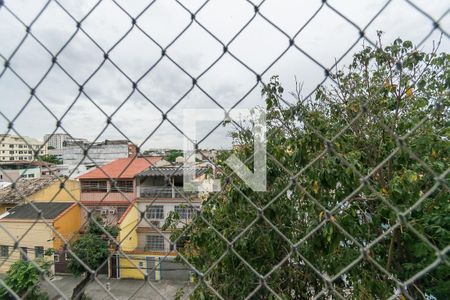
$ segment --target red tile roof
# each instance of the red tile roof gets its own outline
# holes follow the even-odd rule
[[[137,174],[143,171],[151,166],[158,161],[162,159],[162,157],[153,156],[151,157],[139,157],[123,158],[117,159],[104,166],[96,168],[91,171],[84,174],[78,177],[78,179],[106,179],[111,178],[115,179],[119,178],[128,179],[134,178]]]

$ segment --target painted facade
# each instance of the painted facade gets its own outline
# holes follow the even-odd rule
[[[0,190],[0,215],[19,204],[30,202],[75,202],[80,200],[80,189],[79,182],[76,180],[63,178],[60,180],[50,176],[26,181],[22,179],[16,183],[16,191],[12,191],[10,186]],[[61,181],[65,182],[64,183],[64,188],[61,190]],[[35,187],[31,186],[35,183]]]
[[[37,220],[37,215],[28,218],[24,217],[13,218],[14,214],[7,217],[4,214],[0,219],[0,224],[6,230],[0,230],[0,261],[4,262],[0,267],[0,273],[5,273],[9,268],[11,264],[20,259],[25,259],[24,254],[19,249],[26,252],[27,259],[34,259],[40,256],[48,249],[54,249],[56,253],[62,250],[64,243],[61,237],[69,242],[77,235],[80,228],[80,208],[78,204],[68,204],[66,206],[59,208],[60,213],[52,219],[41,220]],[[44,216],[46,215],[46,206],[50,207],[59,204],[47,203],[41,203],[39,207],[42,211]],[[21,239],[19,243],[19,248],[14,249],[15,240]],[[45,259],[54,262],[54,256],[45,257]],[[25,204],[21,206],[29,206],[29,204]],[[54,230],[59,233],[57,235]]]

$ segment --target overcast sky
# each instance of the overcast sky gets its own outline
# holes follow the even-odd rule
[[[161,49],[156,43],[165,49],[191,22],[191,16],[187,9],[193,12],[201,7],[205,1],[181,1],[185,8],[171,0],[157,0],[141,14],[150,1],[116,0],[128,14],[137,18],[137,25],[151,37],[153,41],[132,24],[130,17],[111,0],[103,0],[82,23],[82,28],[99,45],[95,44],[80,30],[58,55],[58,61],[71,78],[56,64],[35,91],[38,98],[60,119],[78,96],[78,83],[84,82],[103,63],[103,54],[99,47],[109,52],[109,58],[132,80],[137,81],[156,63],[155,67],[139,81],[138,88],[146,97],[133,90],[132,83],[110,61],[106,61],[99,70],[87,83],[84,90],[91,100],[82,94],[62,120],[62,125],[71,135],[94,140],[106,125],[106,114],[111,115],[131,93],[130,99],[112,116],[112,121],[123,133],[110,126],[97,140],[125,138],[122,134],[139,145],[161,124],[162,114],[153,104],[165,113],[186,93],[183,100],[166,115],[181,130],[183,108],[217,108],[211,97],[226,108],[232,107],[249,93],[237,107],[248,108],[263,104],[260,91],[262,85],[256,85],[256,76],[229,54],[225,55],[198,80],[198,86],[192,87],[192,79],[179,68],[196,78],[223,54],[223,46],[195,22],[167,50],[167,54],[174,62],[166,57],[161,59]],[[226,45],[250,19],[255,18],[229,45],[230,52],[258,74],[264,72],[263,80],[267,81],[272,75],[278,74],[287,91],[294,90],[294,76],[304,83],[304,94],[311,92],[324,77],[324,71],[310,59],[295,48],[289,49],[274,65],[267,69],[288,47],[289,39],[260,16],[255,16],[254,7],[248,1],[228,0],[211,0],[196,14],[196,20]],[[269,0],[261,5],[260,12],[291,37],[319,10],[314,18],[294,40],[297,45],[322,65],[329,67],[349,49],[359,36],[358,30],[321,1]],[[375,41],[377,29],[385,32],[384,39],[387,44],[398,36],[418,43],[433,29],[431,21],[404,0],[393,0],[366,30],[367,36]],[[44,12],[31,27],[31,31],[53,54],[58,53],[77,30],[75,21],[54,1],[50,1]],[[10,61],[10,66],[31,86],[35,86],[51,67],[51,55],[29,35]],[[34,96],[14,123],[14,127],[20,134],[42,139],[44,135],[55,130],[56,120]],[[12,120],[29,100],[30,91],[12,71],[7,69],[0,78],[0,112]],[[0,8],[0,74],[3,70],[4,58],[9,58],[25,35],[25,27],[4,8]],[[388,1],[382,0],[331,0],[327,2],[359,26],[364,27]],[[182,147],[182,135],[166,120],[145,144],[143,148]],[[27,25],[32,21],[47,2],[35,0],[5,0],[6,5]],[[97,1],[59,0],[60,4],[77,20],[82,20]],[[433,18],[438,19],[447,13],[449,1],[444,0],[412,1]],[[227,128],[221,128],[200,144],[203,149],[228,147]],[[439,31],[435,31],[421,47],[428,50],[439,37]],[[440,27],[450,33],[450,13],[440,21]],[[343,66],[350,61],[352,53],[361,49],[362,40],[339,64]],[[199,136],[212,129],[214,123],[203,123]],[[7,132],[7,121],[0,115],[0,132]],[[444,37],[440,51],[449,51],[449,41]]]

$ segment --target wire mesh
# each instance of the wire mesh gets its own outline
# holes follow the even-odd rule
[[[430,15],[426,8],[412,1],[385,1],[362,26],[354,20],[358,14],[345,11],[331,1],[319,1],[320,5],[294,31],[283,29],[264,9],[271,1],[242,1],[252,12],[228,40],[219,36],[203,22],[203,11],[214,1],[204,1],[196,7],[182,1],[173,1],[172,6],[190,18],[171,38],[163,42],[154,37],[155,31],[144,26],[142,21],[161,1],[148,1],[135,11],[130,11],[122,1],[98,0],[82,13],[65,1],[53,0],[45,1],[32,17],[25,17],[8,1],[0,0],[1,23],[13,23],[25,31],[18,41],[3,40],[10,48],[9,53],[0,53],[3,65],[0,75],[0,83],[11,76],[20,82],[25,101],[12,116],[0,110],[0,114],[7,124],[0,145],[11,134],[18,136],[30,150],[34,161],[38,161],[45,146],[56,133],[61,132],[76,140],[67,127],[66,118],[81,100],[89,102],[106,122],[91,143],[77,143],[84,157],[66,177],[54,175],[49,166],[45,166],[59,186],[59,191],[49,198],[47,202],[57,202],[58,193],[65,192],[86,217],[78,230],[95,225],[109,245],[107,259],[99,266],[91,267],[74,251],[73,244],[81,235],[67,236],[43,212],[38,205],[18,188],[20,179],[7,178],[24,203],[30,203],[37,215],[19,236],[1,221],[0,228],[11,240],[1,258],[0,267],[15,261],[13,253],[25,256],[37,249],[22,245],[22,241],[42,224],[62,243],[61,253],[69,256],[86,270],[86,279],[97,284],[108,298],[118,299],[110,285],[121,285],[118,281],[104,282],[104,270],[112,278],[112,264],[122,272],[135,271],[144,279],[126,298],[136,298],[143,289],[150,288],[155,298],[167,299],[177,296],[166,294],[154,279],[164,272],[189,271],[193,281],[180,297],[231,299],[235,298],[286,299],[382,298],[378,293],[392,299],[433,298],[420,283],[425,278],[434,277],[433,272],[444,272],[448,282],[449,258],[448,219],[443,211],[435,217],[443,218],[442,240],[438,243],[420,227],[414,214],[427,202],[448,201],[448,158],[433,153],[435,161],[431,164],[417,145],[412,145],[411,139],[419,135],[435,112],[443,112],[444,123],[448,113],[448,86],[436,96],[434,108],[407,131],[399,130],[372,112],[374,97],[386,88],[386,84],[365,91],[366,98],[359,101],[353,114],[335,128],[332,136],[311,119],[295,119],[299,113],[299,105],[286,98],[283,92],[272,92],[280,116],[271,120],[289,133],[299,128],[310,133],[316,144],[304,145],[304,153],[310,160],[297,165],[290,163],[291,150],[270,146],[266,152],[271,170],[276,174],[265,197],[242,186],[232,170],[222,169],[223,185],[221,191],[210,194],[204,208],[199,208],[199,201],[172,181],[167,189],[154,190],[145,205],[154,209],[173,193],[179,200],[177,211],[187,219],[193,219],[182,228],[175,228],[176,236],[167,235],[167,229],[149,219],[160,219],[160,212],[143,210],[138,194],[133,194],[134,186],[119,180],[137,160],[143,159],[168,181],[172,175],[164,173],[150,157],[137,155],[132,157],[114,177],[89,152],[109,129],[114,129],[120,137],[132,143],[139,154],[153,137],[167,125],[199,149],[207,138],[228,121],[226,116],[262,87],[268,94],[275,81],[267,80],[276,64],[294,51],[324,73],[317,87],[302,95],[301,86],[297,85],[296,101],[303,103],[322,93],[327,84],[337,86],[353,100],[357,91],[345,89],[334,71],[363,44],[372,49],[383,49],[381,42],[366,34],[391,6],[401,2],[411,11],[424,17],[418,27],[429,28],[418,38],[417,48],[423,47],[435,33],[440,33],[440,43],[447,43],[449,35],[444,26],[448,8],[438,18]],[[356,34],[341,54],[333,52],[333,45],[328,43],[327,57],[336,57],[333,63],[321,61],[300,38],[303,32],[317,26],[313,23],[324,10],[328,10]],[[356,124],[371,117],[377,128],[388,134],[382,138],[393,144],[382,160],[367,166],[357,165],[355,159],[340,146]],[[208,106],[222,109],[226,117],[197,141],[187,135],[177,121],[174,111],[183,104],[189,107],[188,99],[197,92],[208,99]],[[246,92],[229,103],[207,91],[201,81],[225,60],[235,62],[253,77]],[[243,59],[234,45],[257,22],[275,32],[284,43],[273,43],[272,47],[278,51],[264,68],[255,68],[249,58]],[[418,175],[432,180],[421,187],[414,201],[405,205],[394,200],[386,187],[399,178],[392,178],[380,188],[376,176],[391,168],[394,159],[402,154],[409,158],[398,163],[406,170],[413,161],[421,171],[421,175],[410,174],[410,185],[419,185]],[[147,79],[164,61],[169,61],[189,82],[186,89],[168,106],[149,94]],[[197,72],[171,52],[194,26],[215,43],[218,53]],[[135,129],[146,135],[140,144],[114,120],[135,96],[143,97],[159,116],[156,125]],[[319,178],[311,178],[310,169],[323,167],[324,160],[331,156],[342,172],[347,172],[357,179],[350,184],[351,188],[332,201],[325,200],[317,191],[326,189],[327,181],[318,183]],[[19,119],[33,102],[56,124],[40,148],[35,148],[16,127]],[[120,216],[135,211],[137,220],[128,232],[117,239],[95,213],[109,208],[108,199],[114,194],[126,199],[127,208]],[[106,181],[104,187],[91,182],[83,188],[103,193],[93,206],[88,205],[68,187],[70,179],[85,160],[96,167]],[[47,82],[52,82],[51,73],[56,69],[68,78],[76,90],[76,95],[60,116],[53,112],[55,103],[41,96],[39,92]],[[48,41],[34,32],[35,25],[51,9],[62,14],[71,33],[56,50],[49,46]],[[105,70],[117,73],[128,86],[119,86],[124,94],[114,109],[106,110],[94,90],[102,84],[94,78]],[[29,40],[44,52],[50,64],[35,81],[18,69],[16,58]],[[85,55],[91,55],[80,49],[71,49],[74,40],[81,37],[94,46],[101,59],[95,66],[86,66],[87,71],[82,78],[64,64],[72,63],[63,57],[67,51],[79,51]],[[87,24],[102,9],[105,2],[116,9],[128,24],[123,31],[107,37],[100,36]],[[137,255],[148,250],[124,251],[124,243],[133,238],[141,223],[152,230],[154,238],[150,244],[163,250],[166,243],[172,251],[163,251],[150,259]],[[141,66],[141,73],[131,75],[129,69],[132,62],[123,63],[115,53],[116,49],[128,46],[123,56],[131,56],[132,48],[148,42],[158,49],[155,59]],[[3,277],[0,282],[9,297],[19,299],[34,297],[33,288],[44,283],[63,299],[70,298],[34,259],[29,262],[41,272],[40,282],[23,291],[14,290]],[[188,237],[192,240],[202,236],[201,229],[215,237],[217,254],[204,257],[176,249],[176,245]],[[424,247],[429,259],[421,262],[404,262],[401,255],[391,256],[392,247],[402,248],[405,235]],[[381,224],[385,229],[366,235],[356,229],[343,217],[351,214],[361,228],[381,213],[377,205],[390,213],[392,224]],[[215,212],[228,201],[239,203],[241,221],[235,216],[236,227],[228,232]],[[326,249],[336,235],[341,237],[338,243],[342,253],[336,253],[337,270],[331,272],[328,254],[319,251],[313,255],[306,250],[313,245]],[[281,203],[291,209],[299,217],[307,221],[309,228],[289,228],[290,224],[300,227],[301,221],[282,220],[282,212],[274,208]],[[229,279],[233,269],[224,264],[233,265],[236,271],[251,274],[250,282],[235,282],[224,286],[219,281]],[[356,287],[369,280],[363,273],[355,278],[352,270],[368,269],[375,283],[361,294],[355,294]],[[274,251],[275,260],[255,257],[258,252],[251,244]],[[257,238],[262,229],[271,232],[273,239],[265,243]],[[390,291],[379,291],[376,285],[377,280],[389,282]],[[301,213],[306,202],[315,209],[317,216]],[[268,131],[268,144],[279,139],[280,131]],[[244,163],[251,165],[254,156],[244,151]],[[140,36],[139,42],[133,45],[128,39],[137,32]],[[414,270],[402,277],[393,270]],[[216,159],[207,159],[210,164],[222,170]],[[75,298],[80,297],[89,284],[77,291]],[[241,124],[234,123],[237,131],[246,132]],[[170,266],[175,252],[179,263]],[[184,168],[179,166],[172,169],[174,174]],[[150,88],[159,88],[157,79]],[[230,287],[246,294],[228,291]],[[436,132],[436,136],[445,136],[445,132]],[[252,49],[253,55],[258,56],[258,49]],[[417,81],[408,84],[412,87],[421,82]],[[354,145],[354,150],[360,150],[361,145]],[[254,265],[260,258],[263,265]],[[6,104],[8,95],[2,95]]]

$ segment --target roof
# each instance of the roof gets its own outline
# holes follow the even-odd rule
[[[40,178],[28,179],[22,178],[18,179],[15,183],[1,189],[0,190],[0,203],[19,203],[23,201],[25,197],[31,196],[33,194],[47,187],[53,183],[57,179],[53,176],[41,176]]]
[[[129,179],[133,178],[138,174],[144,170],[151,166],[158,161],[162,159],[162,157],[152,156],[154,157],[141,157],[123,158],[117,159],[101,167],[98,167],[78,177],[78,179],[93,179],[124,178]]]
[[[207,169],[203,168],[181,167],[151,167],[144,171],[138,174],[139,177],[160,176],[168,177],[175,176],[183,176],[184,174],[189,175],[196,173],[195,175],[196,177],[202,175],[206,170]]]
[[[29,203],[17,206],[9,210],[0,220],[0,221],[13,219],[16,220],[33,220],[40,219],[38,213],[34,207]],[[42,218],[50,220],[56,219],[60,215],[75,203],[67,202],[44,203],[40,202],[38,203],[33,203],[34,206],[42,212]]]
[[[35,145],[39,145],[39,146],[43,144],[42,142],[36,139],[26,136],[19,136],[7,134],[0,134],[0,141],[5,144],[24,144]]]

